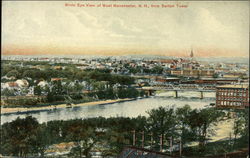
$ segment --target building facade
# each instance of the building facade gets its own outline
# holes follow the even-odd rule
[[[216,107],[225,108],[244,108],[249,107],[249,85],[247,84],[243,84],[239,85],[229,85],[217,86],[216,89]]]

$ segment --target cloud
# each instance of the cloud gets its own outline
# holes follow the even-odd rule
[[[76,48],[80,50],[85,48],[98,49],[106,48],[110,49],[125,49],[146,51],[147,50],[151,51],[178,50],[188,50],[192,47],[227,49],[241,51],[248,54],[249,41],[248,37],[249,25],[249,19],[243,20],[250,15],[243,3],[237,2],[224,3],[212,2],[208,3],[196,2],[189,2],[189,8],[184,9],[172,8],[151,8],[141,9],[115,8],[89,8],[65,7],[63,2],[22,2],[17,1],[15,2],[3,2],[3,25],[2,36],[4,45],[17,45],[26,46],[33,45],[37,47],[64,48],[68,47],[68,49]],[[132,3],[130,2],[115,2],[118,3]],[[161,2],[148,2],[151,3],[163,3]],[[224,8],[228,12],[222,12]],[[132,2],[136,4],[142,2]]]

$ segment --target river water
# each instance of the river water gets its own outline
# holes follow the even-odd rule
[[[1,124],[15,120],[17,117],[24,118],[27,116],[32,116],[36,118],[41,123],[50,121],[55,120],[66,120],[80,118],[100,117],[98,116],[107,117],[114,117],[118,116],[129,117],[136,117],[140,115],[147,116],[147,111],[151,110],[151,109],[160,107],[161,106],[165,107],[174,105],[176,107],[181,107],[187,104],[191,106],[191,108],[203,108],[211,103],[215,103],[215,92],[204,92],[204,98],[202,99],[199,98],[200,94],[199,92],[179,92],[178,98],[173,98],[173,92],[166,92],[164,93],[160,93],[155,96],[148,98],[139,99],[125,102],[102,105],[83,106],[70,108],[61,108],[55,109],[48,111],[42,111],[23,114],[10,114],[1,116]]]

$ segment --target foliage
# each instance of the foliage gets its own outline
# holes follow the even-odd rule
[[[34,89],[34,94],[37,95],[41,95],[42,91],[42,90],[41,86],[35,86]]]
[[[22,96],[18,96],[18,98],[9,96],[10,97],[7,97],[3,99],[4,103],[4,106],[9,107],[16,107],[20,106],[25,107],[34,106],[40,103],[44,103],[47,102],[46,98],[42,97],[30,97]]]
[[[176,109],[177,125],[178,133],[178,137],[180,137],[182,141],[182,145],[183,147],[186,143],[191,142],[195,140],[196,135],[193,130],[192,130],[190,125],[191,125],[189,121],[190,114],[192,111],[191,107],[188,105],[183,106],[185,107],[178,108]]]
[[[153,109],[147,112],[149,116],[147,121],[149,130],[150,131],[154,133],[156,137],[160,135],[166,134],[169,137],[171,132],[172,134],[176,127],[176,118],[175,114],[174,107],[160,107],[157,109]]]
[[[91,157],[91,150],[98,150],[102,151],[104,155],[116,155],[121,152],[124,146],[132,144],[132,135],[131,131],[135,130],[137,139],[135,144],[141,145],[140,139],[142,130],[145,132],[145,140],[144,145],[147,146],[151,144],[148,134],[152,132],[154,137],[154,149],[159,149],[159,135],[163,134],[166,138],[172,136],[175,140],[181,138],[183,144],[199,141],[202,146],[189,148],[184,148],[184,154],[203,155],[209,153],[210,155],[212,150],[217,153],[230,151],[230,148],[226,142],[220,147],[213,148],[210,144],[205,142],[213,129],[213,128],[224,114],[214,108],[192,109],[188,105],[179,108],[169,107],[161,107],[148,111],[148,116],[139,116],[135,118],[121,117],[102,118],[104,117],[71,120],[63,121],[52,121],[45,123],[39,125],[35,118],[29,117],[22,119],[18,118],[18,119],[2,125],[3,142],[1,148],[1,155],[24,156],[32,156],[39,155],[43,156],[45,151],[50,145],[65,142],[74,142],[74,146],[68,156],[75,157],[82,157],[80,156]],[[245,123],[247,123],[247,112],[242,112],[238,113],[242,120],[245,120],[240,133],[241,138],[237,138],[234,148],[245,147],[248,142],[240,143],[246,134],[248,128]]]
[[[188,121],[192,130],[196,133],[197,137],[197,141],[199,141],[199,144],[201,148],[203,148],[207,139],[208,135],[213,133],[213,129],[212,131],[211,127],[217,124],[220,119],[224,116],[224,113],[215,109],[216,108],[206,108],[199,110],[195,109],[190,112],[189,119]]]
[[[11,89],[8,89],[6,88],[2,90],[1,93],[2,96],[15,96],[15,90]]]
[[[16,79],[26,78],[30,78],[33,80],[43,80],[50,81],[52,77],[53,78],[66,78],[72,81],[78,80],[81,81],[91,81],[89,80],[98,81],[107,81],[110,83],[108,84],[113,84],[118,83],[122,85],[128,85],[134,83],[134,78],[127,76],[118,75],[114,75],[110,74],[110,70],[105,69],[87,70],[83,70],[77,69],[75,65],[71,64],[61,65],[66,67],[65,68],[60,70],[54,69],[52,65],[51,65],[46,62],[36,62],[35,60],[34,63],[38,63],[38,65],[34,64],[32,64],[33,62],[24,62],[24,67],[20,67],[20,65],[16,64],[12,65],[4,64],[3,63],[1,67],[2,69],[1,76],[3,76],[7,75],[7,77],[11,77],[12,76],[18,78]],[[31,67],[36,65],[38,67],[32,68],[34,67]],[[42,64],[44,65],[39,65]]]
[[[8,77],[13,77],[17,78],[21,75],[20,74],[17,70],[13,70],[9,71],[6,75]]]
[[[24,119],[17,118],[16,120],[4,126],[3,135],[3,146],[1,147],[1,151],[2,151],[8,155],[14,155],[22,157],[24,157],[33,152],[33,149],[36,148],[37,144],[35,143],[39,140],[37,140],[37,136],[39,125],[36,119],[33,118],[29,116]]]
[[[234,120],[233,132],[234,136],[234,146],[236,143],[237,137],[240,136],[244,139],[241,140],[249,140],[249,110],[247,109],[243,110],[241,109],[237,109],[235,110],[234,111],[235,115]]]

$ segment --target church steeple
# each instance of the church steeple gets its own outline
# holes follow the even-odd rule
[[[193,58],[194,57],[193,50],[192,48],[191,50],[190,57]]]

